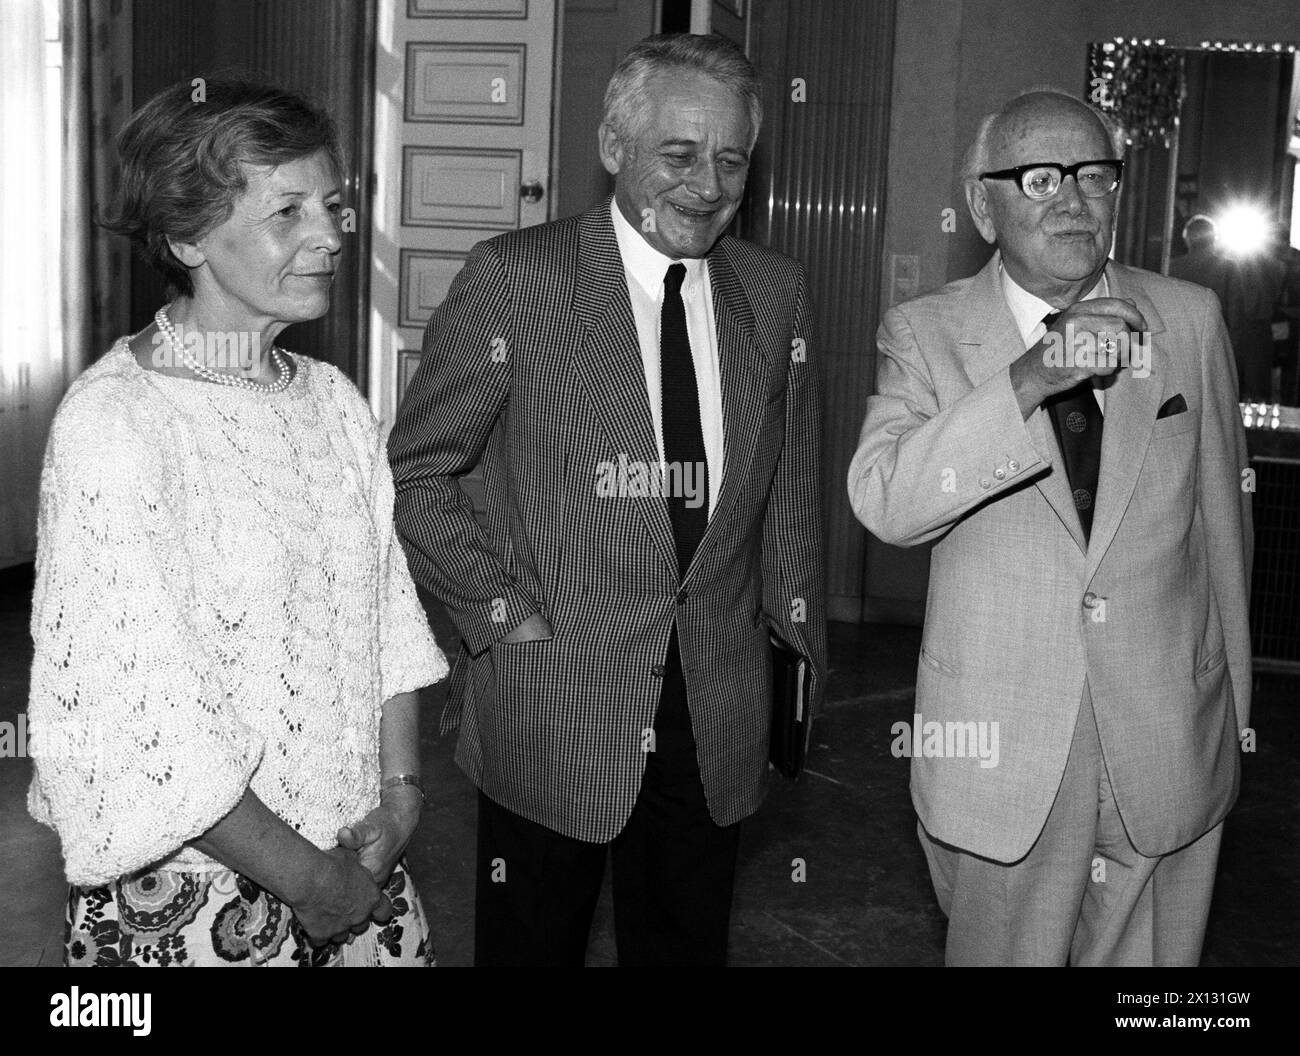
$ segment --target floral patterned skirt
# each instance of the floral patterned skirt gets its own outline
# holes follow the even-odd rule
[[[70,887],[66,917],[65,966],[434,966],[434,949],[420,898],[402,860],[384,888],[395,913],[386,924],[374,924],[350,943],[313,947],[289,906],[242,875],[228,869],[209,872],[144,871],[97,888]]]

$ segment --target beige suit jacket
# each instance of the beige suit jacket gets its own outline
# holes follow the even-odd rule
[[[924,826],[936,839],[995,860],[1012,863],[1027,854],[1043,825],[1060,782],[1087,683],[1118,808],[1134,846],[1148,857],[1168,853],[1197,838],[1224,817],[1238,793],[1238,733],[1248,725],[1251,682],[1248,600],[1252,547],[1249,491],[1242,487],[1247,458],[1230,348],[1214,294],[1199,287],[1112,263],[1108,267],[1111,295],[1133,300],[1150,326],[1151,374],[1143,379],[1124,369],[1107,392],[1101,470],[1090,543],[1086,546],[1050,421],[1041,407],[1023,421],[1007,371],[1025,347],[1004,299],[996,255],[979,274],[890,310],[879,331],[879,373],[849,476],[850,499],[860,520],[884,542],[905,546],[934,541],[916,702],[923,723],[998,723],[998,765],[970,756],[912,755],[912,797]],[[1158,419],[1159,408],[1180,393],[1188,410]]]

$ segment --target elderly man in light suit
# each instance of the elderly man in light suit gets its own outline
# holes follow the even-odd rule
[[[922,728],[912,730],[912,791],[934,887],[948,920],[948,964],[1197,964],[1224,820],[1239,790],[1238,736],[1248,725],[1252,669],[1247,617],[1252,540],[1244,442],[1230,348],[1212,292],[1109,261],[1122,145],[1097,113],[1068,95],[1031,91],[984,120],[967,160],[967,202],[979,232],[999,250],[980,273],[889,311],[879,332],[880,366],[848,482],[858,518],[884,542],[907,546],[934,541],[916,700]],[[986,725],[999,736],[995,767],[948,736],[925,739],[930,723]]]
[[[725,958],[739,822],[758,808],[764,794],[772,697],[769,627],[810,660],[818,696],[825,666],[820,510],[818,385],[802,267],[787,257],[723,234],[740,201],[761,116],[756,74],[741,52],[720,38],[682,34],[648,39],[632,50],[610,79],[600,153],[615,182],[615,197],[589,213],[479,243],[426,329],[423,358],[389,440],[397,491],[396,520],[415,579],[446,604],[466,643],[450,692],[464,714],[456,759],[480,788],[475,960],[480,964],[582,964],[607,856],[612,858],[616,939],[621,964],[722,964]],[[481,528],[457,480],[483,458],[487,523]]]

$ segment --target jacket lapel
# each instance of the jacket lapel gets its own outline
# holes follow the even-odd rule
[[[1164,332],[1163,321],[1143,289],[1140,278],[1132,270],[1112,263],[1108,267],[1111,296],[1128,298],[1134,302],[1146,321],[1152,352],[1151,374],[1144,378],[1135,377],[1130,368],[1121,367],[1115,381],[1106,392],[1100,473],[1095,518],[1087,554],[1086,577],[1091,578],[1114,537],[1131,498],[1147,452],[1158,408],[1163,396],[1165,372],[1156,360],[1156,335]]]
[[[716,540],[751,468],[767,390],[770,365],[757,349],[752,308],[727,250],[730,239],[724,237],[707,257],[718,345],[724,425],[724,463],[717,503],[687,575],[697,567],[701,557]]]
[[[630,460],[649,466],[660,462],[649,404],[642,357],[622,261],[607,204],[580,217],[579,250],[572,307],[583,329],[583,337],[574,358],[578,378],[588,387],[592,404],[615,458],[625,453]],[[634,501],[653,540],[674,569],[678,563],[666,502],[652,497]]]
[[[963,317],[967,322],[960,344],[966,371],[973,388],[1004,368],[1024,353],[1023,341],[1002,289],[999,266],[1001,253],[995,253],[968,291]],[[1035,485],[1056,514],[1082,554],[1087,548],[1050,418],[1041,407],[1034,411],[1054,454],[1052,471],[1038,476]]]

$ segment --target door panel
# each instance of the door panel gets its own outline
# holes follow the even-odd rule
[[[381,11],[377,40],[376,137],[371,334],[376,366],[370,391],[372,406],[386,427],[392,423],[400,397],[418,362],[424,327],[475,243],[498,233],[544,222],[551,218],[551,141],[553,74],[557,15],[555,0],[409,0],[404,9]],[[465,484],[476,494],[476,473]]]

